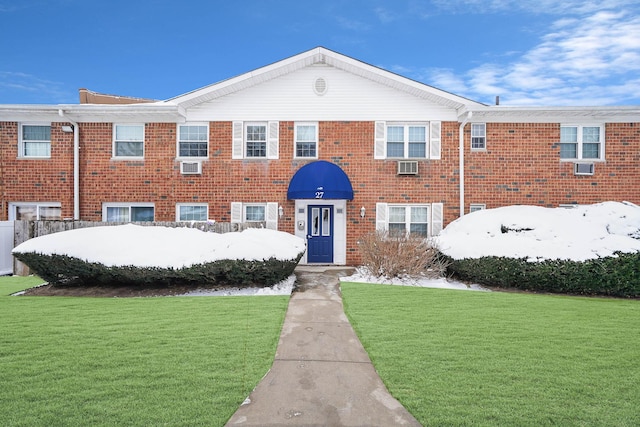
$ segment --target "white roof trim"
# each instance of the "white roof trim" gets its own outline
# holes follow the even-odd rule
[[[146,103],[142,104],[105,105],[101,104],[75,104],[41,105],[30,104],[18,105],[0,105],[0,121],[22,121],[65,122],[69,119],[78,122],[88,123],[113,122],[165,122],[172,123],[185,121],[185,112],[180,106],[163,103]]]
[[[376,82],[414,95],[453,109],[459,109],[467,105],[483,106],[483,104],[467,99],[362,62],[322,47],[318,47],[313,49],[243,74],[170,99],[165,102],[179,105],[185,109],[258,84],[315,64],[325,64]]]
[[[516,123],[564,123],[572,121],[581,122],[589,121],[613,123],[625,123],[638,122],[640,115],[640,106],[601,106],[579,107],[522,107],[492,106],[472,107],[468,106],[459,111],[459,122],[466,118],[471,122]],[[467,118],[468,113],[471,113],[471,117]]]

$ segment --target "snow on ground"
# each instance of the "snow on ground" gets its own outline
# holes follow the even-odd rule
[[[248,287],[244,288],[234,287],[220,290],[198,289],[189,292],[180,296],[262,296],[285,295],[290,295],[292,292],[295,285],[296,275],[291,275],[286,279],[270,287]]]
[[[538,261],[558,259],[563,260],[583,261],[600,257],[614,256],[615,252],[630,253],[640,251],[640,207],[628,202],[606,202],[592,205],[581,205],[571,208],[547,208],[535,206],[511,206],[479,211],[464,216],[449,224],[435,239],[436,246],[444,253],[455,259],[476,258],[487,256],[525,258],[531,261]]]
[[[348,282],[369,283],[420,287],[448,289],[484,291],[490,290],[477,284],[467,284],[454,280],[446,278],[442,278],[430,279],[426,278],[416,279],[396,278],[390,279],[383,277],[370,276],[365,268],[357,268],[354,274],[339,279],[342,281]]]
[[[526,258],[532,261],[555,259],[582,261],[599,257],[611,256],[616,252],[640,252],[640,207],[631,203],[605,202],[600,204],[577,206],[571,209],[530,206],[511,206],[474,212],[451,223],[434,240],[441,251],[456,259],[495,256]],[[86,228],[48,235],[29,240],[16,247],[14,251],[66,255],[110,266],[119,265],[134,265],[145,267],[178,268],[221,259],[236,259],[259,260],[273,257],[284,260],[296,257],[305,247],[305,241],[288,233],[264,229],[249,229],[239,233],[219,234],[184,228],[146,227],[129,224],[121,226]],[[340,279],[345,281],[456,289],[487,290],[478,285],[469,285],[444,278],[413,280],[370,277],[361,267],[352,275]],[[242,288],[217,291],[197,290],[186,295],[290,295],[295,284],[295,276],[268,288]]]
[[[128,224],[119,226],[107,226],[77,229],[43,236],[28,240],[15,248],[13,252],[66,255],[90,262],[100,263],[106,266],[126,266],[171,268],[178,269],[204,263],[225,259],[266,260],[272,257],[281,260],[295,259],[305,248],[304,240],[288,233],[267,229],[250,228],[241,232],[220,234],[188,228],[151,227]]]

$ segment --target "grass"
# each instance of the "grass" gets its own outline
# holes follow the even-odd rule
[[[346,313],[389,391],[424,425],[489,426],[499,425],[546,426],[640,425],[640,414],[637,405],[640,400],[640,301],[506,293],[488,293],[349,283],[341,283]]]
[[[242,297],[75,298],[65,297],[13,297],[7,295],[42,282],[37,278],[0,277],[0,409],[0,426],[125,425],[217,426],[226,422],[271,366],[288,301],[286,296]]]

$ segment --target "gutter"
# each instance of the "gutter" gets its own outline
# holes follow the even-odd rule
[[[73,220],[80,220],[80,197],[79,174],[79,166],[80,162],[79,157],[79,125],[67,117],[62,109],[58,109],[58,115],[63,118],[73,126],[74,139],[73,150],[73,179],[74,187],[73,191],[74,209]]]
[[[464,216],[465,212],[465,199],[464,197],[465,193],[464,158],[464,150],[465,146],[464,141],[464,128],[467,123],[471,120],[473,113],[472,111],[468,111],[466,117],[460,122],[459,129],[459,197],[459,201],[460,217]]]

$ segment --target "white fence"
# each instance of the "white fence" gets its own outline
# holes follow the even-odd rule
[[[0,275],[9,275],[13,273],[13,256],[10,254],[14,246],[14,221],[0,221]]]

